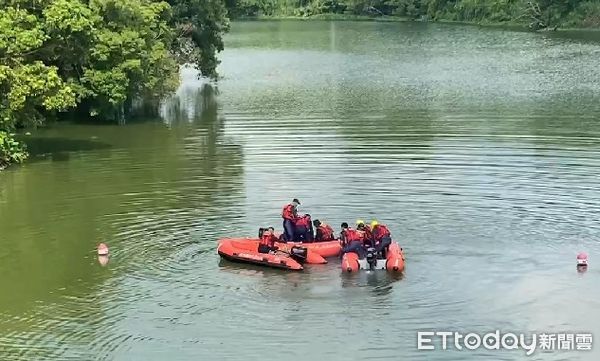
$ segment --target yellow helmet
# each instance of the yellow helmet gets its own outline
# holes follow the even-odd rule
[[[371,225],[371,228],[373,228],[377,226],[378,224],[379,223],[375,220],[373,220],[370,225]]]
[[[364,226],[364,221],[359,219],[359,220],[356,221],[356,224],[359,225],[363,224]]]

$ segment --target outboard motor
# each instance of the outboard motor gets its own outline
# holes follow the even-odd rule
[[[307,248],[295,246],[291,248],[290,252],[290,256],[295,260],[300,263],[304,263],[306,261],[307,257]]]
[[[366,259],[371,269],[374,269],[377,265],[377,254],[375,250],[375,248],[369,247],[367,250]]]

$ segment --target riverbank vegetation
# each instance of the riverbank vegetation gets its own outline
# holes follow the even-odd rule
[[[15,141],[12,134],[17,128],[42,124],[47,121],[67,116],[90,117],[99,121],[121,121],[130,115],[136,104],[149,102],[158,106],[160,99],[174,91],[178,84],[179,65],[192,64],[205,76],[216,77],[217,53],[223,49],[222,35],[228,28],[227,12],[223,0],[171,0],[165,1],[139,0],[0,0],[0,110],[0,167],[25,159],[27,154],[21,143]]]
[[[181,65],[192,64],[205,76],[216,78],[217,55],[223,48],[222,35],[228,30],[230,17],[284,16],[303,17],[362,17],[366,15],[383,18],[402,18],[418,20],[524,24],[535,30],[562,27],[600,27],[600,2],[594,0],[283,0],[0,0],[0,114],[0,169],[11,163],[23,161],[27,156],[26,148],[13,137],[18,128],[41,125],[50,120],[68,117],[120,122],[130,117],[135,109],[157,107],[162,99],[176,89],[179,81],[178,73]]]
[[[326,14],[343,14],[348,16],[365,15],[379,17],[391,16],[424,21],[447,21],[507,24],[520,24],[535,30],[554,29],[561,27],[577,28],[590,27],[600,27],[600,2],[596,0],[435,0],[227,0],[231,15],[240,17],[277,16],[311,17]]]

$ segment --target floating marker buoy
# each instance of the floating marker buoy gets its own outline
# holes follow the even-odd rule
[[[108,246],[104,243],[100,243],[97,249],[98,255],[103,256],[108,255],[109,251]]]
[[[583,252],[582,252],[577,255],[577,265],[580,266],[587,266],[588,264],[588,257],[587,253]]]

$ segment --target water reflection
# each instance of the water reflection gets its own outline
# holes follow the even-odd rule
[[[73,359],[92,359],[98,355],[116,352],[120,345],[139,336],[129,330],[125,319],[138,317],[119,305],[159,296],[146,288],[156,280],[197,285],[201,269],[215,265],[204,260],[212,252],[217,234],[239,226],[240,185],[243,180],[242,147],[224,137],[217,113],[216,93],[208,86],[186,96],[178,113],[176,104],[166,121],[137,121],[122,125],[59,124],[34,132],[33,154],[69,154],[69,159],[58,164],[44,160],[0,174],[1,193],[0,210],[0,256],[3,272],[0,287],[12,292],[0,292],[0,329],[5,338],[13,340],[3,347],[2,360],[35,359],[61,359],[64,354]],[[89,253],[98,239],[110,240],[115,259]],[[66,338],[70,347],[53,347]],[[77,343],[89,345],[78,349]],[[150,306],[156,312],[156,302]]]
[[[174,96],[165,101],[161,108],[161,115],[167,124],[172,125],[183,122],[192,123],[202,123],[207,124],[214,123],[217,119],[218,104],[217,99],[218,91],[217,87],[210,83],[203,83],[200,87],[196,87],[185,85],[180,88]]]
[[[73,153],[89,152],[93,151],[110,149],[111,145],[105,142],[97,141],[90,139],[71,139],[63,137],[30,136],[21,138],[25,143],[26,141],[28,151],[31,157],[31,161],[39,161],[47,159],[48,155],[54,161],[68,161]]]
[[[97,149],[66,143],[69,161],[53,162],[44,160],[0,173],[0,272],[0,311],[2,360],[51,359],[163,360],[229,359],[262,360],[266,351],[286,345],[284,359],[392,359],[398,356],[414,360],[476,359],[475,353],[418,352],[415,346],[415,330],[499,328],[519,332],[583,328],[598,332],[600,291],[592,274],[572,272],[572,254],[582,249],[598,254],[598,134],[598,45],[552,40],[536,34],[425,24],[256,22],[241,24],[222,54],[224,80],[208,87],[193,74],[183,71],[185,85],[161,109],[165,121],[131,122],[124,126],[55,126],[33,136],[96,141],[110,145]],[[215,249],[219,237],[253,235],[260,224],[280,225],[280,208],[292,197],[299,197],[309,213],[333,225],[371,217],[388,224],[402,246],[409,251],[406,277],[378,273],[342,274],[338,261],[292,273],[220,261]],[[96,239],[109,240],[114,256],[104,268],[90,251]],[[497,355],[489,358],[522,360],[522,354]],[[566,354],[542,355],[548,359],[566,358]],[[58,152],[59,145],[46,144],[48,152]]]
[[[392,291],[394,283],[401,281],[404,277],[404,273],[392,273],[385,271],[363,271],[351,274],[339,272],[341,273],[340,278],[342,288],[363,287],[367,286],[371,288],[375,296],[382,296],[388,294]]]
[[[101,266],[103,267],[107,265],[109,261],[109,256],[105,255],[99,255],[98,257],[98,261]]]

